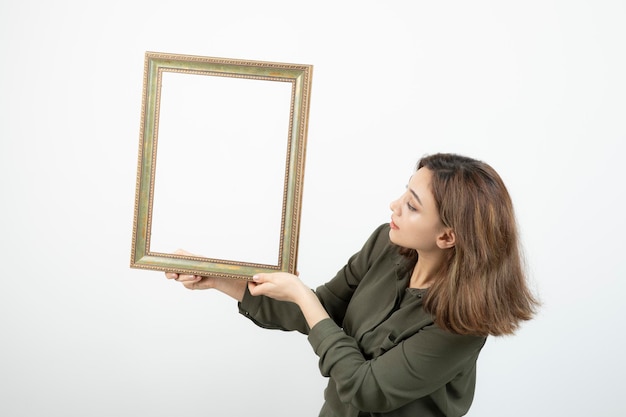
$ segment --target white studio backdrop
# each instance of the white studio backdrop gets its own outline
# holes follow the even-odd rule
[[[389,202],[402,191],[419,156],[440,151],[455,152],[486,160],[501,173],[514,199],[532,282],[544,304],[539,315],[514,337],[490,339],[480,358],[475,402],[468,416],[623,416],[626,410],[620,394],[626,369],[622,295],[626,289],[623,155],[626,141],[626,4],[622,1],[593,0],[491,1],[231,1],[9,1],[0,3],[0,255],[3,281],[0,291],[0,416],[30,416],[317,416],[325,383],[317,369],[317,360],[303,335],[258,329],[236,312],[236,303],[213,292],[189,292],[156,272],[129,269],[140,115],[144,51],[314,64],[299,260],[300,277],[314,287],[331,278],[378,224],[389,220]]]

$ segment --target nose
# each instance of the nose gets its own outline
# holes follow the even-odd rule
[[[394,214],[398,214],[398,211],[400,206],[399,201],[401,199],[396,199],[391,202],[389,207]]]

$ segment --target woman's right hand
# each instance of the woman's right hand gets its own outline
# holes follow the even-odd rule
[[[166,278],[180,282],[185,288],[193,290],[200,289],[215,289],[241,302],[247,287],[247,280],[243,279],[235,279],[221,278],[213,276],[207,276],[180,274],[169,272],[165,273]],[[173,253],[180,255],[197,256],[181,249],[179,249]]]
[[[171,272],[166,272],[165,274],[166,278],[180,282],[184,286],[189,289],[210,289],[215,288],[215,277],[207,277],[196,275],[179,274]],[[182,249],[178,249],[173,253],[177,255],[196,256]]]

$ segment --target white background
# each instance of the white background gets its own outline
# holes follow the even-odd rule
[[[156,272],[129,269],[144,56],[145,50],[234,58],[313,64],[314,69],[299,262],[301,277],[313,287],[331,278],[377,225],[389,219],[388,202],[401,193],[417,159],[428,152],[451,151],[486,160],[503,175],[515,202],[532,282],[544,304],[538,316],[513,337],[490,339],[480,358],[476,398],[469,416],[623,416],[626,412],[622,391],[626,371],[623,298],[626,288],[623,154],[626,142],[626,3],[606,0],[452,1],[115,1],[10,1],[0,4],[0,268],[0,416],[317,416],[325,380],[318,374],[316,357],[301,334],[260,330],[236,313],[236,303],[214,292],[189,292]]]

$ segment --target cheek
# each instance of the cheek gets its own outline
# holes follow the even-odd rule
[[[405,226],[402,231],[404,232],[404,239],[417,245],[422,244],[431,240],[437,235],[438,227],[438,223],[437,223],[417,214],[415,216],[411,216],[406,219]]]
[[[405,227],[400,230],[390,230],[389,237],[391,242],[402,247],[413,249],[416,249],[421,246],[420,243],[419,234],[413,228]]]

